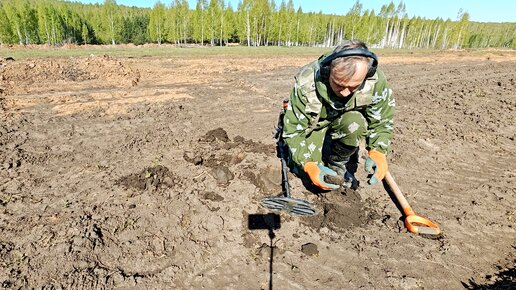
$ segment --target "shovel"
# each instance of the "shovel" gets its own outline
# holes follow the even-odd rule
[[[294,216],[311,216],[317,214],[315,207],[309,202],[305,200],[293,198],[290,195],[290,189],[288,179],[288,172],[287,163],[288,149],[281,135],[283,128],[283,117],[288,104],[288,98],[283,101],[283,108],[279,116],[278,123],[274,137],[277,139],[276,147],[278,156],[280,158],[282,167],[282,187],[283,193],[279,196],[267,197],[261,200],[261,205],[273,211],[283,211]]]
[[[416,215],[402,193],[398,186],[389,172],[387,172],[385,177],[385,181],[393,192],[398,202],[402,209],[403,213],[405,217],[404,223],[406,228],[411,232],[415,234],[419,234],[435,236],[438,236],[442,233],[438,225],[427,219],[420,216]]]

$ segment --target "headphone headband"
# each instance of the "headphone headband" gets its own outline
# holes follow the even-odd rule
[[[360,56],[367,57],[372,59],[372,63],[370,64],[366,78],[370,78],[375,74],[378,63],[377,55],[367,49],[363,48],[352,48],[350,49],[346,49],[335,52],[326,57],[320,64],[321,75],[325,77],[329,77],[331,62],[335,59],[341,57]]]

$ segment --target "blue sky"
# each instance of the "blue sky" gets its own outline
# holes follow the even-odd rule
[[[516,0],[404,0],[406,11],[410,17],[419,16],[429,19],[435,19],[439,17],[446,19],[457,20],[458,9],[462,9],[470,14],[470,21],[489,22],[516,22]],[[301,7],[304,12],[317,12],[321,11],[326,14],[331,14],[342,15],[346,14],[356,1],[354,0],[343,1],[335,0],[293,0],[295,8]],[[158,1],[152,0],[116,0],[117,4],[142,7],[151,7]],[[390,3],[390,0],[362,0],[363,9],[375,10],[378,14],[382,5]],[[84,3],[102,3],[105,1],[91,0],[72,0]],[[233,8],[236,10],[239,0],[226,0],[226,3],[230,2]],[[188,0],[190,8],[194,8],[197,2],[196,0]],[[162,0],[161,2],[167,5],[173,1],[170,0],[166,1]],[[394,4],[397,6],[400,0],[393,0]],[[281,3],[281,0],[276,0],[277,3]]]

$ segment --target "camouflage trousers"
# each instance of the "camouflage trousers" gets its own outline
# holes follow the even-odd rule
[[[358,163],[358,148],[362,140],[366,137],[367,131],[367,121],[360,112],[355,111],[351,111],[345,113],[331,123],[325,137],[323,149],[323,162],[330,168],[354,183],[357,183],[353,174],[357,171]],[[352,187],[358,186],[353,183]]]
[[[368,123],[362,114],[357,111],[350,111],[343,114],[333,121],[326,127],[320,130],[314,131],[310,134],[318,134],[320,138],[324,140],[322,152],[322,159],[325,164],[342,176],[347,172],[353,175],[356,172],[358,164],[358,148],[361,142],[366,136]],[[303,179],[310,178],[304,172],[302,168],[298,168],[293,164],[289,164],[292,170],[299,178]]]

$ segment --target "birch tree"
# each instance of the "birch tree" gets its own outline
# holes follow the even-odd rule
[[[359,20],[361,17],[362,7],[363,7],[361,3],[357,0],[355,3],[346,15],[348,20],[351,27],[351,36],[350,34],[351,39],[355,39],[355,31],[356,31]]]
[[[206,12],[208,7],[208,3],[207,0],[197,0],[196,8],[195,21],[192,33],[193,38],[196,40],[200,41],[201,45],[205,44],[204,43],[205,37],[206,21],[207,17],[206,16]]]
[[[453,30],[454,31],[453,35],[456,36],[454,46],[454,48],[461,48],[462,46],[463,39],[466,38],[466,29],[469,19],[469,13],[465,12],[461,9],[460,9],[457,17],[458,21],[455,25],[455,26]]]
[[[8,16],[5,10],[4,4],[0,3],[0,45],[8,44],[14,42],[14,33],[13,33],[11,24]]]
[[[117,7],[116,0],[105,0],[104,5],[103,4],[105,18],[107,22],[108,33],[110,37],[111,42],[112,46],[116,44],[116,29],[118,25],[118,16],[116,15],[117,9]]]
[[[163,35],[165,27],[165,12],[166,8],[165,5],[158,1],[154,6],[150,15],[149,26],[149,35],[152,41],[156,41],[160,46],[163,39]]]
[[[238,9],[238,20],[239,18],[238,25],[239,25],[238,34],[241,41],[245,39],[247,46],[251,46],[251,16],[252,0],[244,0],[239,2]]]
[[[213,46],[215,45],[215,38],[220,26],[220,21],[219,14],[221,13],[219,4],[218,0],[210,0],[209,6],[208,9],[208,31],[210,39],[210,45]]]

